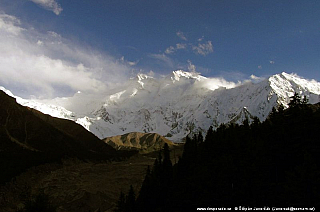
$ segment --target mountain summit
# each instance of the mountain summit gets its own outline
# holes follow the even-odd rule
[[[207,78],[197,73],[178,70],[173,72],[167,76],[158,79],[144,74],[140,74],[124,83],[102,99],[95,102],[95,110],[88,111],[81,116],[57,106],[58,113],[48,113],[54,116],[59,113],[61,117],[73,120],[80,124],[100,138],[108,137],[133,132],[154,132],[164,136],[174,141],[179,141],[190,133],[200,131],[206,132],[209,126],[217,127],[223,123],[242,123],[246,118],[250,123],[255,116],[262,121],[266,119],[273,107],[280,105],[287,107],[291,97],[295,92],[308,97],[310,103],[316,103],[320,101],[320,83],[313,80],[307,80],[294,74],[281,73],[262,80],[256,83],[250,81],[239,83],[228,82],[221,78]],[[35,108],[34,101],[33,105],[23,104]],[[37,105],[38,110],[42,111],[41,106]]]

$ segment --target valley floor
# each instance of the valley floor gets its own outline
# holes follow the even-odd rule
[[[115,207],[121,191],[127,193],[131,184],[137,194],[144,179],[148,165],[152,166],[155,158],[151,155],[150,156],[142,155],[135,155],[129,159],[121,162],[97,163],[86,163],[76,160],[66,160],[61,164],[57,165],[48,164],[32,168],[19,176],[13,181],[0,189],[0,211],[12,212],[23,206],[23,199],[24,199],[42,191],[48,196],[53,205],[58,207],[57,212],[85,212],[94,211],[98,209],[102,211],[113,211]]]

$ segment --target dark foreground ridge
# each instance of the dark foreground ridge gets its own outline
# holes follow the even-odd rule
[[[58,162],[65,158],[77,158],[81,160],[111,160],[116,159],[134,154],[130,153],[118,152],[95,136],[73,121],[55,118],[48,115],[43,114],[38,111],[20,105],[16,103],[15,99],[7,95],[2,91],[0,91],[0,167],[1,171],[0,180],[0,184],[4,183],[31,167],[42,164]]]

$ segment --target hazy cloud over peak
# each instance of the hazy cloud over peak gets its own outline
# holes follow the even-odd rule
[[[252,74],[250,77],[250,79],[254,82],[259,82],[265,79],[263,77],[259,77]]]
[[[16,90],[24,90],[30,95],[34,95],[40,98],[51,98],[57,96],[67,96],[78,91],[99,93],[105,91],[107,87],[119,81],[126,79],[130,71],[129,65],[123,64],[119,64],[115,58],[111,56],[73,43],[54,32],[41,33],[34,29],[23,28],[16,17],[5,14],[0,14],[0,79],[0,84],[4,86],[14,86]],[[109,78],[112,74],[112,79]]]
[[[188,62],[188,71],[191,72],[196,72],[196,66],[193,64],[192,63],[189,59],[187,62]]]
[[[59,15],[62,11],[63,10],[61,6],[54,0],[29,0],[33,2],[34,2],[34,3],[39,5],[44,8],[44,9],[49,10],[53,12],[57,15]]]

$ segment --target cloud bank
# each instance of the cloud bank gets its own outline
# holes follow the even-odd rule
[[[54,0],[29,0],[31,1],[47,10],[54,12],[57,15],[59,15],[63,10],[61,6]]]
[[[53,98],[59,96],[66,96],[71,95],[78,91],[89,93],[103,93],[107,88],[120,81],[127,79],[131,69],[129,65],[120,62],[112,56],[95,51],[82,45],[77,45],[66,39],[54,32],[41,33],[32,28],[24,28],[20,20],[13,16],[4,13],[0,13],[0,79],[0,84],[6,88],[31,94],[38,98]],[[19,95],[19,93],[14,94]]]

